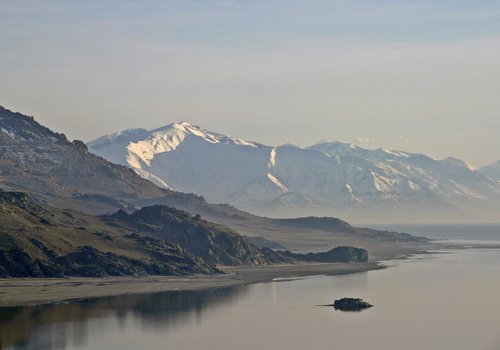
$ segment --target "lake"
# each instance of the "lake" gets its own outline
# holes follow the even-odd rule
[[[224,288],[201,291],[169,292],[150,295],[105,298],[53,305],[0,309],[0,348],[5,349],[172,349],[308,349],[392,349],[487,350],[500,349],[500,334],[498,324],[500,312],[500,249],[467,249],[420,255],[404,260],[386,262],[390,267],[386,269],[342,276],[320,276],[271,282],[233,288]],[[477,241],[500,242],[500,227],[491,225],[488,229],[469,227],[464,233],[453,227],[428,228],[408,227],[404,231],[422,234],[426,233],[437,238],[456,238],[462,241]],[[352,313],[338,311],[323,305],[345,296],[360,297],[373,304],[374,308]]]

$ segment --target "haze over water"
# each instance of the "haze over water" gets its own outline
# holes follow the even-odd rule
[[[498,349],[500,343],[497,322],[500,311],[500,281],[500,255],[498,249],[471,249],[424,255],[405,260],[388,262],[391,267],[383,270],[342,276],[321,276],[289,281],[278,281],[241,287],[185,292],[173,292],[151,295],[107,298],[55,305],[0,310],[0,343],[3,349],[165,349],[302,349],[306,348],[323,349],[434,349],[449,350],[466,349]],[[332,303],[334,299],[345,296],[363,298],[376,306],[363,312],[351,313],[339,312],[330,307],[317,305]],[[500,230],[496,227],[497,236],[500,241]]]

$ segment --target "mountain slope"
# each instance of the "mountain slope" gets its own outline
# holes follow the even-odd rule
[[[38,123],[32,118],[0,107],[0,186],[5,189],[28,192],[38,198],[42,198],[53,204],[96,212],[107,211],[127,207],[129,202],[141,198],[151,198],[164,196],[168,193],[151,183],[137,176],[132,170],[109,162],[87,151],[85,144],[80,141],[69,142],[63,134],[56,133]]]
[[[140,175],[166,188],[184,192],[193,192],[204,196],[209,202],[226,203],[259,214],[285,216],[309,214],[340,214],[360,220],[361,215],[370,219],[413,218],[424,215],[429,219],[449,219],[457,216],[481,218],[485,215],[498,215],[498,211],[485,212],[488,207],[500,207],[500,181],[490,177],[460,160],[452,158],[436,160],[424,155],[398,151],[370,150],[339,142],[322,143],[306,148],[289,145],[273,147],[207,131],[185,122],[172,124],[150,131],[142,129],[131,130],[105,136],[88,143],[89,150],[109,160],[132,168]],[[474,206],[482,209],[474,211]]]

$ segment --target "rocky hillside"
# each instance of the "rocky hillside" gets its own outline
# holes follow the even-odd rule
[[[163,197],[167,193],[148,181],[136,175],[134,171],[122,166],[111,163],[87,151],[86,145],[78,140],[71,142],[62,134],[54,132],[38,123],[31,117],[12,112],[0,106],[0,186],[5,189],[26,192],[57,206],[70,207],[96,212],[106,212],[128,207],[130,202],[142,198]]]
[[[290,260],[268,249],[260,249],[254,246],[249,240],[231,229],[203,220],[199,215],[193,216],[186,212],[165,206],[156,205],[145,207],[128,215],[125,211],[120,211],[112,215],[103,217],[104,222],[125,230],[132,229],[166,241],[178,244],[185,248],[190,253],[200,257],[210,263],[218,265],[250,265],[289,262]]]
[[[157,275],[180,275],[198,273],[214,273],[219,272],[214,266],[191,254],[177,244],[168,243],[163,240],[130,230],[120,229],[105,224],[99,218],[69,210],[62,210],[36,204],[25,193],[0,191],[0,273],[0,277],[18,277],[107,276],[142,275],[148,274]]]

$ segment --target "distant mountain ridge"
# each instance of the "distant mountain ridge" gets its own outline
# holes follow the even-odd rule
[[[500,220],[500,179],[494,166],[476,169],[461,160],[450,157],[439,161],[422,154],[379,149],[370,150],[342,142],[324,142],[303,149],[290,144],[274,147],[208,131],[187,122],[170,124],[154,130],[134,129],[104,136],[88,143],[89,150],[115,163],[131,167],[140,175],[165,188],[183,192],[191,192],[203,195],[209,202],[226,203],[262,215],[290,216],[307,214],[340,215],[388,219],[394,217],[414,218],[423,215],[452,218],[457,216],[481,219],[495,217]]]

